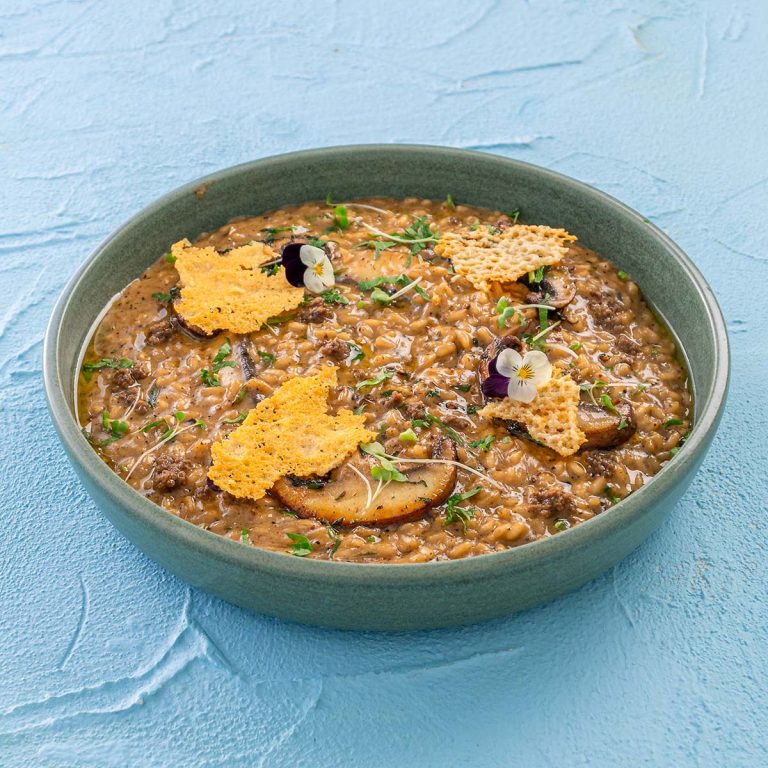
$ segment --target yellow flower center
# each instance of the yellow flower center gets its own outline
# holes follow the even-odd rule
[[[321,276],[322,276],[323,272],[323,266],[322,262],[317,264],[313,267],[313,269],[316,275]]]
[[[520,380],[525,381],[529,380],[533,378],[533,372],[529,365],[525,365],[519,368],[517,375]]]

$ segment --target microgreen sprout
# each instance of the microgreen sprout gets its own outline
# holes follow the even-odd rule
[[[469,521],[474,517],[474,508],[470,507],[463,507],[457,506],[462,502],[467,500],[475,495],[483,489],[481,487],[477,487],[462,494],[455,494],[449,497],[446,504],[445,516],[442,524],[446,526],[457,522],[461,523],[465,532]]]
[[[125,480],[127,481],[144,459],[163,445],[183,433],[196,428],[205,429],[205,424],[202,420],[198,419],[187,425],[182,427],[182,423],[187,419],[186,415],[181,411],[177,411],[173,417],[173,422],[171,426],[168,426],[166,421],[166,429],[161,436],[157,443],[145,451],[136,459],[126,475]],[[147,431],[151,426],[147,425],[147,430],[142,431]]]

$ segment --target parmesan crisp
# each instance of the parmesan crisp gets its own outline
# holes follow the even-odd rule
[[[194,247],[186,239],[172,245],[172,254],[175,258],[174,265],[180,277],[181,295],[174,308],[188,324],[209,334],[221,330],[244,334],[257,330],[270,318],[300,306],[304,296],[304,290],[290,285],[286,280],[283,267],[272,277],[261,270],[260,265],[278,259],[278,255],[264,243],[255,243],[235,248],[225,253],[219,253],[212,247]]]
[[[561,261],[567,252],[569,243],[574,242],[577,238],[562,229],[518,224],[510,226],[498,232],[483,226],[473,230],[469,229],[443,234],[434,249],[436,254],[452,261],[456,273],[463,276],[479,290],[489,291],[493,283],[509,283],[517,280],[524,275],[541,267],[555,264]]]
[[[519,422],[525,426],[532,437],[563,456],[572,455],[586,441],[586,437],[578,425],[578,406],[580,398],[579,386],[571,378],[569,374],[561,372],[555,368],[551,379],[539,388],[537,396],[531,403],[524,403],[507,398],[491,402],[478,413],[486,419],[495,418]]]
[[[327,365],[316,374],[292,379],[283,384],[274,394],[261,402],[249,412],[244,422],[225,439],[215,442],[211,447],[213,463],[207,475],[217,486],[239,498],[260,499],[282,476],[293,475],[299,477],[320,476],[338,466],[363,443],[372,441],[376,434],[364,426],[365,416],[343,409],[334,416],[327,414],[327,399],[331,389],[337,385],[337,368]]]

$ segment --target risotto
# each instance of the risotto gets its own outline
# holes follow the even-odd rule
[[[502,213],[457,204],[447,201],[378,199],[341,203],[309,203],[237,220],[190,243],[176,244],[112,302],[90,338],[78,384],[78,409],[84,435],[107,464],[134,489],[169,512],[207,530],[245,544],[303,557],[367,563],[405,563],[478,556],[554,535],[606,511],[649,481],[678,450],[691,426],[692,404],[685,371],[671,337],[650,310],[632,278],[561,230],[521,225],[517,211]],[[215,307],[221,327],[194,321],[195,278],[218,290],[210,270],[256,254],[263,284],[276,286],[273,296],[292,304],[245,332],[232,318],[246,310],[230,297]],[[511,281],[507,270],[528,260],[537,266]]]

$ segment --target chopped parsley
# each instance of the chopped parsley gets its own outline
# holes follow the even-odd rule
[[[664,423],[664,427],[667,427],[681,425],[684,423],[681,419],[680,419],[673,418],[669,419]]]
[[[617,504],[621,499],[615,492],[611,485],[607,485],[605,489],[605,494],[610,500],[612,504]]]
[[[412,426],[419,426],[436,425],[455,442],[460,446],[464,447],[464,442],[457,432],[440,419],[425,411],[423,420],[412,420]]]
[[[241,413],[236,417],[224,419],[221,420],[221,423],[226,424],[236,424],[242,422],[246,417],[246,413]]]
[[[547,266],[542,266],[528,273],[528,279],[529,283],[533,284],[537,284],[541,282],[544,278],[544,274]]]
[[[170,264],[174,264],[176,262],[177,258],[178,257],[174,256],[170,251],[165,257],[165,261]]]
[[[119,359],[115,358],[102,358],[98,360],[84,363],[82,367],[83,376],[87,382],[91,381],[94,372],[107,368],[112,369],[123,369],[132,368],[134,364],[132,360],[124,358]]]
[[[383,368],[372,378],[357,383],[354,387],[358,390],[365,388],[373,387],[393,378],[395,372],[393,369]]]
[[[411,427],[399,434],[399,441],[406,443],[414,443],[417,441],[417,437],[415,433]]]
[[[346,342],[350,352],[347,363],[351,363],[363,360],[365,356],[365,354],[362,348],[352,342]]]
[[[559,518],[555,520],[553,525],[556,530],[561,531],[567,530],[570,526],[570,523],[567,519]]]
[[[223,367],[237,367],[235,361],[225,359],[232,353],[232,348],[229,339],[226,339],[219,349],[213,360],[212,365],[210,370],[206,368],[201,370],[201,378],[204,385],[210,387],[219,385],[219,379],[217,374]]]
[[[279,271],[281,267],[281,262],[275,262],[273,263],[268,263],[264,265],[260,268],[262,272],[268,276],[272,276],[276,275]]]
[[[569,345],[569,349],[570,349],[577,352],[582,349],[582,343],[578,342],[574,342]]]
[[[248,530],[244,528],[245,529],[241,529],[241,537],[240,539],[241,543],[245,544],[249,544],[250,543]]]
[[[488,452],[492,443],[493,443],[495,439],[495,435],[491,434],[483,439],[474,441],[470,441],[469,445],[471,448],[475,448],[479,449],[483,452]]]
[[[169,303],[175,299],[179,296],[180,290],[177,285],[170,289],[168,293],[158,292],[152,293],[152,298],[161,303]]]
[[[628,279],[628,273],[620,269],[617,273],[618,278],[623,281]]]
[[[326,291],[321,294],[321,296],[325,304],[331,305],[335,304],[344,305],[348,305],[349,301],[339,290],[334,288]]]
[[[307,537],[301,534],[292,533],[288,533],[286,535],[292,541],[291,548],[292,554],[299,557],[304,557],[308,555],[312,552],[313,548],[311,543]]]
[[[474,508],[457,506],[462,502],[467,500],[482,490],[480,486],[475,488],[462,494],[455,494],[449,497],[447,501],[443,525],[446,526],[455,523],[460,522],[466,532],[468,522],[474,517]]]
[[[517,222],[521,214],[520,208],[516,208],[505,214],[511,219],[513,224]]]
[[[265,233],[265,235],[262,241],[266,244],[271,245],[275,240],[279,234],[284,232],[293,231],[293,226],[273,227],[262,228],[260,232]]]
[[[456,205],[451,194],[448,194],[446,198],[445,204],[446,206],[447,207],[451,209],[455,209]]]
[[[257,353],[261,361],[265,368],[269,368],[274,364],[276,360],[276,356],[274,354],[260,350],[258,350]]]

